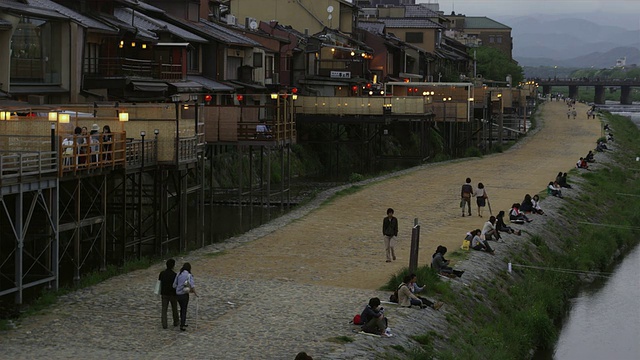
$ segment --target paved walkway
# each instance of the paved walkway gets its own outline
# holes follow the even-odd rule
[[[328,204],[318,206],[331,192],[327,192],[313,202],[244,235],[193,252],[177,261],[178,267],[185,261],[191,262],[200,298],[192,298],[189,308],[190,326],[187,332],[161,329],[159,316],[160,300],[150,292],[162,264],[111,279],[101,284],[66,295],[46,313],[24,319],[16,330],[0,334],[0,348],[15,359],[51,358],[116,359],[151,359],[179,356],[201,359],[292,359],[298,351],[305,351],[318,359],[371,359],[371,351],[379,348],[380,339],[352,334],[348,322],[372,296],[387,297],[386,293],[377,290],[392,274],[407,264],[411,226],[415,217],[422,225],[420,263],[426,263],[437,245],[442,244],[453,250],[458,247],[465,232],[478,227],[487,219],[476,216],[462,218],[458,207],[460,186],[468,175],[475,187],[478,181],[485,183],[494,213],[522,200],[525,193],[538,193],[560,172],[572,169],[577,159],[593,148],[600,133],[600,122],[581,116],[576,120],[566,120],[566,104],[554,102],[543,106],[540,116],[544,123],[537,133],[504,154],[423,166],[387,176],[384,181],[371,181],[358,193],[337,198]],[[391,308],[395,338],[386,339],[389,345],[406,343],[408,337],[420,329],[444,330],[447,305],[440,311]],[[381,233],[381,223],[387,207],[393,207],[400,222],[398,261],[385,264]],[[330,339],[345,335],[355,337],[356,341],[346,346]],[[463,268],[476,267],[472,255],[467,263],[458,264]],[[494,267],[503,267],[502,258],[495,256]],[[578,104],[578,114],[586,114],[586,106]],[[465,277],[468,283],[486,274]],[[559,205],[548,199],[549,209]],[[509,245],[497,244],[497,252]]]

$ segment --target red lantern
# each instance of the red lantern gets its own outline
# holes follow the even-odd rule
[[[417,93],[418,92],[418,88],[414,88],[414,92]]]
[[[212,96],[209,94],[208,94],[204,96],[204,99],[206,103],[210,103],[212,100]]]
[[[238,102],[242,102],[244,98],[244,96],[240,94],[236,97],[238,101]]]
[[[367,89],[370,89],[372,85],[370,84],[372,83],[367,83],[366,86]]]
[[[357,93],[358,89],[358,86],[354,85],[355,86],[351,86],[353,87],[351,88],[354,93]]]
[[[412,88],[408,88],[408,92],[411,93],[413,92],[413,89]]]
[[[294,86],[291,90],[292,95],[293,94],[297,94],[298,93],[298,89],[295,87]]]

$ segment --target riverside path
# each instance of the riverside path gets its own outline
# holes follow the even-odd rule
[[[460,186],[468,176],[474,186],[484,182],[494,212],[508,209],[512,203],[521,201],[525,194],[539,193],[560,171],[566,172],[575,167],[575,162],[593,148],[601,132],[600,120],[586,119],[587,105],[577,104],[578,119],[567,120],[565,103],[551,102],[541,106],[537,115],[539,127],[520,143],[501,154],[421,166],[367,181],[360,191],[320,204],[336,190],[326,192],[313,201],[259,228],[221,243],[203,248],[176,259],[178,269],[185,260],[191,262],[199,298],[192,297],[189,306],[189,329],[183,333],[172,327],[163,331],[160,322],[160,299],[151,293],[153,285],[164,264],[158,263],[150,268],[115,277],[97,285],[67,294],[43,313],[23,318],[13,330],[0,333],[1,353],[14,359],[163,359],[169,357],[184,357],[194,359],[293,359],[298,351],[306,351],[316,359],[369,359],[379,346],[380,339],[357,335],[354,343],[346,345],[330,339],[352,334],[348,322],[372,296],[387,297],[388,293],[378,290],[392,274],[408,264],[411,229],[415,217],[421,224],[420,264],[428,263],[436,246],[441,244],[456,250],[467,231],[481,227],[489,213],[480,219],[474,209],[472,217],[460,217],[459,200]],[[381,234],[382,220],[388,207],[393,207],[399,222],[397,261],[386,264]],[[400,343],[412,335],[409,323],[416,323],[410,309],[395,310],[392,327],[395,337],[384,341]],[[424,311],[425,322],[437,331],[445,325],[446,304],[440,312]]]

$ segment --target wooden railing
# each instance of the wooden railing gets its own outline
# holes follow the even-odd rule
[[[97,59],[97,66],[91,66],[96,69],[91,72],[86,72],[86,76],[91,77],[130,76],[168,80],[182,80],[183,77],[182,64],[171,64],[161,63],[151,60],[147,60],[122,57],[104,57]]]
[[[68,174],[75,174],[79,172],[100,168],[120,168],[125,166],[125,160],[127,156],[126,139],[126,132],[89,135],[79,135],[71,134],[58,136],[60,160],[59,172],[60,176]]]
[[[58,171],[58,159],[56,151],[3,151],[0,151],[0,186],[8,184],[20,182],[28,177],[32,178],[55,177]]]

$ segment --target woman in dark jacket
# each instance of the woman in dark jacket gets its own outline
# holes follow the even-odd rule
[[[511,227],[506,225],[504,221],[505,212],[504,211],[500,211],[496,217],[496,229],[500,232],[505,232],[509,234],[512,234],[521,235],[521,231],[519,230],[517,231],[512,228]]]

